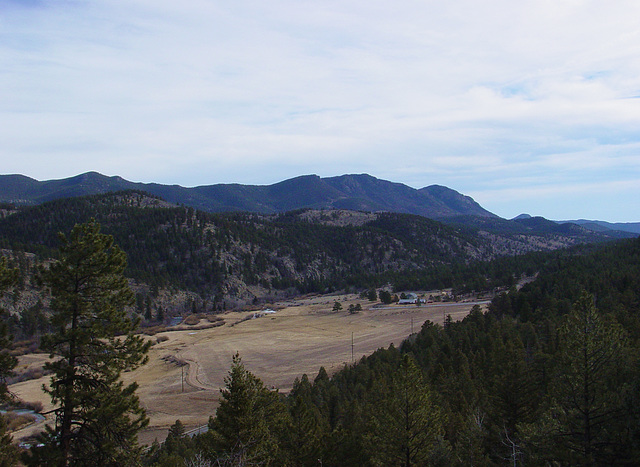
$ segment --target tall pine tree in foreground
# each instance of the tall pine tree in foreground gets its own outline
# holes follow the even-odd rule
[[[565,454],[574,465],[610,465],[625,458],[627,441],[622,437],[626,428],[624,396],[629,389],[626,375],[630,354],[626,333],[617,322],[607,319],[596,309],[593,296],[583,292],[560,330],[561,336],[559,358],[562,372],[557,379],[555,391],[557,406],[556,419],[559,424],[555,439],[561,453]]]
[[[286,408],[276,391],[272,391],[265,387],[262,381],[245,368],[240,357],[237,353],[233,358],[229,375],[225,380],[226,386],[221,391],[221,399],[214,418],[210,419],[209,432],[203,435],[202,442],[211,451],[208,456],[217,465],[287,465],[286,453],[281,448],[281,441],[289,428],[290,422]]]
[[[437,403],[435,395],[426,381],[421,370],[410,355],[404,355],[397,372],[394,376],[390,390],[384,399],[373,408],[373,424],[370,435],[372,463],[379,466],[398,465],[404,467],[447,464],[445,460],[448,456],[448,447],[443,439],[444,433],[444,416]]]
[[[558,367],[556,377],[550,389],[552,404],[542,418],[533,425],[531,443],[533,447],[534,462],[564,465],[637,465],[637,453],[632,453],[633,445],[632,438],[636,430],[632,412],[627,405],[633,390],[634,370],[638,367],[636,353],[629,345],[627,334],[611,315],[605,316],[596,309],[593,296],[584,292],[576,302],[559,331],[560,340],[557,356]]]
[[[129,317],[126,307],[132,305],[134,296],[123,274],[126,266],[126,254],[113,243],[111,236],[100,233],[100,226],[93,220],[85,224],[75,226],[68,237],[61,234],[60,259],[42,274],[44,282],[51,290],[51,325],[54,332],[42,338],[42,348],[49,351],[53,360],[45,366],[52,374],[50,387],[44,387],[57,407],[55,428],[49,428],[42,436],[45,447],[33,451],[26,461],[33,465],[134,465],[138,463],[140,449],[137,444],[137,432],[149,422],[134,392],[138,386],[134,383],[125,388],[119,378],[121,373],[145,363],[149,344],[134,333],[137,323]]]
[[[317,465],[322,457],[330,430],[328,420],[322,416],[320,409],[313,403],[313,387],[306,374],[300,379],[296,377],[290,394],[287,399],[291,420],[291,425],[287,434],[287,447],[291,454],[292,466]]]

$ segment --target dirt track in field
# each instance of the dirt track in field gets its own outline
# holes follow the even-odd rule
[[[153,337],[166,336],[167,340],[158,343],[151,348],[148,364],[123,376],[126,383],[136,381],[139,385],[138,394],[150,418],[150,426],[140,436],[141,443],[150,444],[155,439],[164,440],[168,427],[179,418],[188,429],[206,424],[209,416],[215,413],[218,398],[234,354],[238,351],[247,369],[263,380],[266,386],[279,388],[280,392],[289,392],[295,379],[305,373],[314,378],[322,365],[330,374],[353,361],[358,359],[392,343],[397,346],[413,332],[418,332],[425,319],[441,324],[445,315],[451,315],[453,320],[463,319],[475,303],[452,303],[405,306],[376,307],[354,295],[330,296],[324,296],[274,304],[274,308],[282,308],[274,314],[242,321],[250,312],[229,312],[222,316],[226,322],[224,326],[198,330],[168,331]],[[28,401],[42,401],[46,410],[51,408],[47,397],[40,389],[48,377],[11,385],[10,391]],[[352,315],[347,310],[349,304],[362,304],[363,311]],[[39,427],[33,427],[14,434],[15,440],[25,436]],[[336,300],[342,304],[343,310],[338,312],[331,311]],[[186,362],[183,367],[177,362]]]

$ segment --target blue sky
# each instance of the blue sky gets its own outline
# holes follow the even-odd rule
[[[63,178],[92,170],[136,181],[196,186],[220,183],[269,184],[300,175],[333,176],[360,172],[418,188],[439,183],[473,197],[485,208],[507,219],[524,212],[553,219],[584,218],[612,221],[640,221],[640,5],[639,1],[521,0],[381,1],[317,0],[227,1],[109,0],[0,0],[0,174],[20,173],[40,180]]]

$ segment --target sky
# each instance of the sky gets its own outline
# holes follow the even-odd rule
[[[258,1],[236,0],[0,0],[0,173],[25,175],[40,180],[60,179],[91,171],[135,181],[193,186],[232,183],[266,185],[302,175],[316,174],[322,177],[364,173],[417,188],[439,183],[472,197],[486,209],[506,219],[525,213],[557,220],[586,218],[617,222],[640,222],[640,3],[636,0],[589,1],[575,0],[395,0],[280,0]]]

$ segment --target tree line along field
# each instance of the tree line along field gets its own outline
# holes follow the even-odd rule
[[[209,415],[213,415],[234,354],[239,353],[248,369],[262,379],[268,387],[278,388],[281,393],[289,393],[295,379],[306,373],[312,378],[322,366],[331,374],[352,362],[352,332],[353,336],[353,357],[355,361],[391,344],[398,345],[413,332],[417,332],[425,320],[441,323],[448,314],[455,320],[461,319],[472,309],[473,303],[445,303],[416,306],[392,306],[380,307],[380,302],[371,302],[353,294],[322,296],[274,304],[274,308],[281,308],[275,314],[247,320],[255,312],[229,312],[220,316],[226,321],[224,326],[206,329],[163,332],[150,338],[154,343],[149,352],[149,363],[122,376],[127,384],[134,381],[140,386],[137,392],[150,418],[150,426],[139,434],[141,443],[150,444],[157,438],[162,441],[171,425],[179,418],[188,429],[206,425]],[[50,378],[46,377],[10,385],[10,391],[25,400],[44,403],[45,409],[51,409],[51,405],[41,387]],[[35,425],[13,435],[17,438],[27,436],[42,427]],[[360,304],[363,311],[354,314],[348,311],[349,304]],[[335,301],[342,303],[342,311],[332,311]],[[40,358],[36,364],[42,365],[45,358]],[[27,354],[23,360],[33,359]]]

